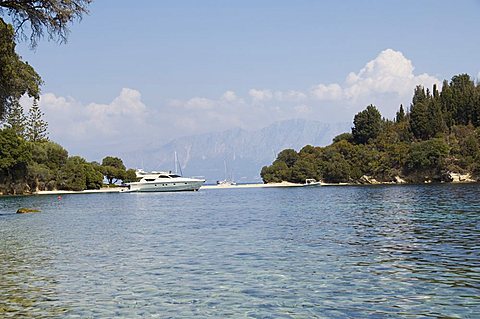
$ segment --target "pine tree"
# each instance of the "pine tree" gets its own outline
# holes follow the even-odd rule
[[[44,141],[48,140],[48,133],[47,131],[48,127],[48,123],[41,118],[45,115],[39,108],[37,100],[34,100],[33,106],[30,108],[27,122],[26,131],[26,136],[29,141],[36,142]]]
[[[17,100],[12,103],[8,113],[6,121],[6,125],[10,127],[18,136],[25,137],[26,125],[27,119],[24,113],[23,108],[20,103]]]

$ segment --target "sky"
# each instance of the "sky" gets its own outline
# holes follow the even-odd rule
[[[96,0],[89,8],[91,13],[73,25],[66,45],[42,40],[36,49],[30,49],[27,42],[17,45],[18,53],[40,73],[44,81],[40,105],[49,124],[50,138],[64,146],[73,155],[81,155],[90,160],[100,160],[105,156],[140,150],[165,143],[177,137],[240,127],[249,130],[262,128],[276,121],[294,118],[304,118],[330,123],[352,121],[354,115],[370,104],[376,105],[384,117],[392,118],[401,103],[408,107],[415,85],[431,86],[460,73],[467,73],[476,79],[480,77],[478,26],[480,19],[480,0],[451,1],[437,0],[374,0],[370,1],[258,0],[254,1],[188,0],[137,1],[111,0]]]

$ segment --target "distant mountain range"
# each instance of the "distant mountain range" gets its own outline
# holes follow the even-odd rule
[[[277,122],[260,130],[248,131],[237,128],[225,131],[178,138],[164,145],[152,145],[145,151],[141,155],[144,168],[151,170],[174,170],[174,155],[175,151],[184,176],[203,176],[207,179],[207,183],[211,183],[228,178],[232,178],[237,182],[252,182],[260,180],[260,171],[263,166],[271,164],[281,150],[288,148],[299,150],[305,145],[324,146],[332,143],[332,138],[351,129],[351,123],[336,123],[332,124],[301,119]],[[139,153],[134,156],[138,159]]]

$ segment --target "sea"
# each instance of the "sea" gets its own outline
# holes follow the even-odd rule
[[[174,193],[119,193],[0,197],[0,318],[480,318],[480,184],[440,185],[303,187],[224,189]],[[40,213],[14,214],[21,207],[38,208]]]

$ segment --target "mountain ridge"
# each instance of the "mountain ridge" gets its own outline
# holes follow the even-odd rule
[[[174,155],[176,151],[182,172],[185,176],[194,175],[202,175],[207,179],[207,183],[211,183],[228,178],[233,178],[240,182],[251,182],[260,180],[260,170],[264,165],[268,165],[275,159],[278,152],[286,148],[292,148],[298,150],[306,145],[324,146],[330,144],[333,138],[337,135],[350,130],[351,123],[328,123],[303,119],[293,119],[273,123],[261,129],[249,131],[241,128],[234,128],[220,132],[213,132],[190,136],[181,137],[159,146],[152,145],[140,155],[149,161],[142,161],[145,169],[154,170],[167,170],[174,167]]]

